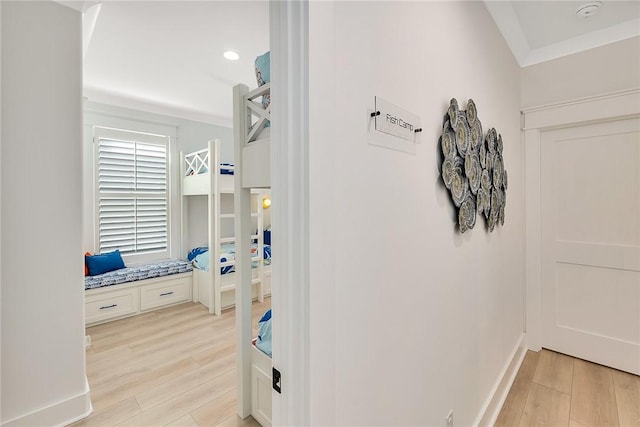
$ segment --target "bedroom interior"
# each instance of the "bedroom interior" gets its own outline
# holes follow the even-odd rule
[[[580,22],[576,2],[377,2],[231,2],[240,9],[228,16],[213,12],[215,2],[161,3],[131,2],[84,2],[84,29],[76,3],[0,2],[2,57],[2,320],[0,425],[237,425],[443,425],[523,425],[542,421],[549,413],[532,411],[540,402],[560,402],[552,411],[560,425],[602,425],[610,414],[614,425],[628,425],[640,416],[640,319],[638,198],[640,110],[640,5],[636,2],[591,2],[601,9]],[[166,191],[166,257],[179,259],[208,248],[215,261],[201,256],[195,263],[209,267],[157,276],[158,272],[130,271],[140,279],[107,296],[109,286],[80,291],[79,257],[106,251],[107,259],[88,258],[91,269],[124,264],[134,268],[151,260],[113,256],[112,246],[100,251],[94,192],[102,145],[106,173],[110,149],[119,141],[131,142],[134,158],[155,158],[155,148],[164,147],[169,158],[163,185],[147,193],[150,212],[163,211],[157,194]],[[497,127],[504,138],[503,156],[510,173],[506,221],[490,233],[466,220],[466,232],[460,233],[460,214],[440,175],[442,119],[452,96],[477,101],[483,124]],[[411,154],[370,145],[363,116],[377,94],[421,116],[422,141]],[[258,117],[238,126],[241,94],[256,95],[255,58],[272,51],[274,112],[266,114],[259,99],[248,107]],[[261,47],[221,45],[202,48],[181,38],[214,40],[208,31],[227,31],[236,26]],[[273,328],[278,332],[271,359],[256,349],[251,340],[270,333],[267,309],[278,306]],[[229,48],[240,52],[239,61],[189,67],[189,58],[220,58]],[[267,225],[277,228],[276,264],[264,266]],[[234,275],[220,274],[229,266],[216,251],[236,239]],[[271,151],[271,177],[242,173],[262,160]],[[185,156],[204,154],[198,164],[223,173],[190,173]],[[209,180],[205,191],[184,192],[185,178]],[[280,369],[282,394],[272,391],[272,367]],[[528,38],[538,19],[544,20],[545,38]],[[264,133],[246,146],[237,129]],[[281,126],[258,129],[256,122],[273,117]],[[34,241],[46,255],[33,268]],[[269,272],[277,279],[274,298],[268,298]],[[571,15],[562,31],[552,30],[567,10]],[[232,192],[213,182],[233,176]],[[608,12],[627,8],[621,21],[613,22]],[[15,158],[33,158],[28,175]],[[95,74],[81,75],[82,54]],[[196,68],[208,86],[186,76]],[[124,193],[113,190],[111,201],[121,206]],[[227,90],[228,98],[206,92],[211,87]],[[114,129],[130,131],[129,139],[108,134]],[[40,194],[43,209],[33,209],[33,194]],[[169,138],[169,144],[147,140],[151,135]],[[85,349],[86,321],[93,341]],[[227,311],[238,292],[240,305]],[[98,47],[112,53],[97,59]],[[164,246],[164,236],[148,244]],[[151,220],[154,236],[162,226]],[[603,39],[609,28],[617,39]],[[609,374],[599,364],[618,368]],[[105,312],[125,308],[111,318]],[[136,354],[130,367],[122,361]],[[597,190],[599,204],[588,195]],[[570,363],[563,353],[579,357]]]
[[[142,261],[143,268],[127,261],[127,268],[95,276],[91,268],[86,280],[91,288],[87,290],[87,340],[88,344],[87,369],[98,411],[80,424],[93,426],[92,419],[100,418],[105,405],[113,401],[114,385],[104,379],[106,374],[121,376],[130,371],[121,367],[130,364],[133,370],[153,345],[153,337],[183,335],[174,345],[182,349],[181,340],[193,334],[162,322],[163,313],[173,306],[177,309],[187,301],[204,305],[210,314],[222,317],[222,326],[231,320],[222,310],[234,307],[240,266],[237,226],[245,220],[236,209],[236,190],[234,182],[243,168],[234,158],[235,135],[231,132],[231,122],[222,116],[218,118],[168,105],[139,105],[135,97],[120,94],[148,91],[155,86],[111,86],[120,78],[102,67],[116,59],[106,45],[118,43],[106,38],[116,27],[135,22],[135,15],[152,13],[154,7],[122,4],[98,5],[84,13],[90,17],[90,40],[85,42],[85,140],[97,145],[98,164],[93,172],[93,153],[85,153],[85,176],[97,175],[97,187],[102,191],[117,187],[123,179],[122,148],[125,139],[140,138],[144,144],[145,133],[168,135],[166,176],[152,177],[149,169],[142,169],[137,181],[155,179],[161,188],[172,188],[167,195],[167,239],[172,243],[169,256],[183,260],[175,267],[171,265],[166,277],[155,262]],[[190,35],[224,40],[242,52],[244,60],[218,52],[225,58],[207,66],[231,68],[214,92],[208,90],[207,110],[217,109],[229,115],[224,108],[233,98],[232,89],[222,90],[232,80],[263,85],[254,104],[265,108],[266,114],[246,124],[251,141],[268,137],[269,58],[268,39],[264,24],[256,24],[251,33],[239,37],[237,30],[231,31],[233,19],[251,25],[267,12],[266,4],[214,5],[201,3],[184,12],[176,4],[164,6],[167,16],[175,12],[185,20],[193,20]],[[270,425],[271,362],[269,357],[271,345],[269,299],[271,284],[271,196],[267,181],[251,191],[249,212],[251,261],[249,267],[252,291],[250,297],[262,311],[258,316],[249,309],[247,341],[257,354],[246,355],[261,364],[248,375],[257,375],[251,414],[264,426]],[[197,337],[195,345],[184,347],[181,357],[189,353],[205,369],[213,363],[204,355],[203,344],[212,346],[209,353],[218,354],[218,370],[201,377],[202,384],[222,373],[228,376],[232,365],[228,364],[231,346],[219,351],[220,341],[232,342],[229,327],[214,326],[207,341]],[[101,254],[117,248],[127,260],[127,249],[116,234],[122,226],[123,207],[112,202],[104,210],[102,200],[98,205],[99,214],[85,205],[85,211],[100,220],[95,240],[101,242]],[[115,350],[125,342],[138,354],[129,361],[122,360],[116,365],[100,363],[101,353]],[[123,332],[137,320],[127,318],[132,315],[150,316],[159,309],[157,330],[150,328],[148,323],[135,323],[147,336]],[[168,403],[158,399],[156,407],[142,406],[145,413],[132,418],[129,423],[150,422],[152,413]],[[246,168],[266,171],[263,175],[268,177],[269,147]],[[214,30],[203,25],[222,9],[226,18],[215,16],[216,21],[232,21]],[[162,18],[147,27],[148,35],[159,36],[164,22]],[[146,383],[149,389],[135,395],[142,400],[153,390],[162,390],[152,383]],[[173,86],[174,93],[189,92],[189,81]],[[123,127],[133,134],[112,136],[111,127]],[[167,352],[165,361],[151,356],[166,366],[175,363],[175,355]],[[145,279],[138,270],[151,266],[151,278]],[[161,224],[156,220],[147,226],[157,233]],[[241,50],[253,36],[261,41]],[[87,254],[87,264],[103,256]],[[201,422],[201,410],[190,415]],[[177,325],[185,314],[175,313]],[[135,148],[135,160],[143,159]],[[93,236],[85,236],[85,242],[93,242]],[[129,39],[134,48],[141,42]],[[119,195],[105,192],[110,199]],[[177,380],[174,389],[181,390]],[[233,381],[230,390],[238,388]],[[164,401],[172,401],[170,393]],[[261,53],[250,58],[251,52]]]

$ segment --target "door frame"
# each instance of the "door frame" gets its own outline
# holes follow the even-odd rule
[[[274,124],[271,131],[271,175],[273,207],[272,226],[275,234],[271,244],[278,260],[272,264],[273,352],[272,365],[281,372],[281,394],[272,391],[272,425],[309,425],[309,392],[310,388],[309,373],[309,176],[308,160],[309,146],[309,4],[308,0],[270,0],[270,27],[272,119]]]
[[[525,163],[525,253],[525,294],[526,316],[525,326],[528,348],[538,352],[542,347],[542,265],[541,182],[541,155],[542,133],[547,130],[636,117],[640,117],[640,88],[574,100],[548,105],[523,109],[522,115]]]

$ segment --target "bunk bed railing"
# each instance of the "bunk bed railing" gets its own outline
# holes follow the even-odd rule
[[[263,85],[245,94],[244,99],[244,107],[247,118],[247,128],[245,134],[245,143],[247,144],[256,140],[260,134],[270,121],[271,104],[263,105],[262,98],[270,94],[270,82]]]
[[[228,261],[220,261],[219,264],[220,267],[235,266],[236,262],[235,260],[230,260]],[[257,256],[251,257],[251,263],[263,261],[263,257]]]
[[[234,86],[234,138],[236,150],[234,158],[235,168],[234,174],[239,177],[240,188],[249,189],[270,188],[270,160],[271,152],[270,143],[272,130],[270,121],[271,117],[271,102],[263,104],[262,97],[269,96],[272,86],[268,83],[250,91],[246,85],[241,84]]]
[[[191,175],[197,175],[208,171],[209,159],[209,149],[204,149],[184,155],[186,174]]]
[[[204,195],[220,193],[232,193],[234,190],[234,181],[233,177],[236,167],[231,163],[223,162],[220,157],[220,140],[209,141],[208,147],[203,149],[186,154],[181,153],[182,195]]]
[[[201,150],[184,155],[185,176],[196,175],[209,172],[210,166],[209,167],[210,154],[209,149],[203,149]],[[234,164],[228,163],[220,163],[215,166],[217,173],[222,173],[223,169],[226,174],[233,175],[235,170]]]

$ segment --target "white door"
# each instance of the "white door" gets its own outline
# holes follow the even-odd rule
[[[542,229],[541,242],[542,282],[542,346],[560,352],[640,375],[640,118],[629,119],[547,131],[541,134],[541,179]]]

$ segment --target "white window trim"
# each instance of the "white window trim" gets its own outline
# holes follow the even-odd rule
[[[157,252],[142,254],[134,254],[122,255],[124,261],[127,266],[153,261],[169,259],[172,253],[172,219],[171,212],[173,207],[172,204],[171,168],[172,148],[173,139],[168,135],[162,135],[124,129],[111,128],[99,126],[93,126],[93,132],[94,154],[94,204],[94,252],[98,251],[100,238],[100,229],[99,222],[100,212],[99,205],[100,201],[99,180],[99,147],[98,140],[101,138],[131,140],[131,134],[135,135],[135,140],[145,143],[162,144],[166,145],[167,166],[166,170],[167,176],[166,186],[167,222],[167,246],[166,250]]]

